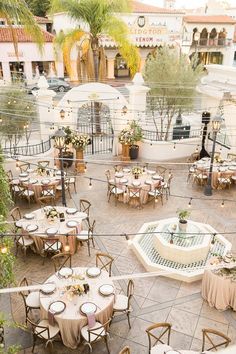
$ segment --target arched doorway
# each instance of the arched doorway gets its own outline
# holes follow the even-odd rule
[[[126,62],[122,56],[118,53],[115,58],[115,72],[114,70],[115,77],[128,77],[130,76],[130,72]]]
[[[227,33],[225,29],[223,27],[222,31],[219,32],[218,39],[218,45],[220,46],[224,46],[226,43],[226,37]]]
[[[207,43],[208,41],[208,32],[206,28],[205,28],[201,31],[200,36],[200,42],[199,40],[200,45],[205,46],[209,43]]]
[[[210,33],[209,38],[209,45],[217,45],[217,41],[216,36],[217,38],[217,32],[215,28],[213,28]]]

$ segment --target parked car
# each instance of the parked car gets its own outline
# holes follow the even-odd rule
[[[63,80],[56,78],[48,78],[47,81],[49,85],[49,89],[53,90],[57,92],[63,92],[67,91],[71,89],[71,87],[69,83]],[[39,89],[37,85],[38,84],[33,84],[29,85],[26,85],[26,86],[28,93],[33,93],[31,92]]]

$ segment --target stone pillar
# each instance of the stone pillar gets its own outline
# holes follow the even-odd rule
[[[48,89],[49,86],[45,77],[44,76],[40,76],[38,83],[39,90],[35,93],[34,93],[36,97],[38,109],[40,128],[40,132],[43,139],[44,140],[46,140],[51,134],[52,133],[50,129],[51,124],[57,122],[57,113],[59,117],[59,112],[54,110],[53,107],[53,97],[57,94],[53,91]],[[56,125],[54,129],[57,129]]]
[[[107,78],[109,79],[113,79],[115,78],[114,73],[114,65],[115,59],[113,58],[108,58],[107,61],[107,69],[108,67],[107,74]]]
[[[131,112],[133,112],[133,119],[137,119],[139,116],[143,120],[145,120],[146,102],[146,100],[147,92],[151,89],[143,85],[144,81],[141,73],[140,72],[135,74],[133,81],[132,79],[133,84],[132,86],[130,85],[126,85],[126,87],[129,91],[129,107]],[[137,114],[141,112],[141,115]]]
[[[4,81],[9,82],[11,82],[11,76],[9,62],[2,62],[2,66],[3,76]]]
[[[27,84],[31,84],[32,82],[33,77],[32,66],[32,62],[25,62],[24,65],[24,72],[26,77],[27,83]]]
[[[140,72],[142,72],[146,62],[146,58],[141,57],[140,66]]]

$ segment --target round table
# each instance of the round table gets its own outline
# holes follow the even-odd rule
[[[97,310],[95,314],[95,319],[103,324],[112,316],[114,300],[114,295],[104,296],[99,293],[99,286],[106,284],[114,285],[107,272],[102,270],[101,273],[97,278],[91,278],[86,275],[86,268],[76,267],[78,268],[73,268],[73,275],[82,275],[86,278],[83,280],[77,280],[73,282],[71,278],[65,279],[59,279],[57,275],[55,274],[48,278],[45,283],[52,282],[56,284],[57,290],[51,295],[40,294],[41,319],[48,319],[48,308],[51,303],[57,300],[63,301],[66,305],[66,309],[60,314],[54,316],[55,320],[59,327],[62,339],[64,345],[70,348],[75,349],[80,341],[80,334],[81,330],[87,323],[87,317],[81,314],[79,310],[80,306],[86,302],[92,302],[97,305]],[[67,291],[65,291],[65,286],[79,283],[81,284],[88,283],[90,289],[88,293],[80,296],[76,295],[71,299]]]
[[[78,211],[74,214],[69,214],[65,211],[70,208],[56,206],[56,210],[60,213],[64,213],[65,221],[61,222],[57,217],[53,222],[49,220],[46,216],[43,208],[35,210],[31,214],[35,215],[33,219],[27,220],[24,218],[18,221],[17,224],[19,226],[28,234],[34,239],[36,250],[36,252],[41,253],[43,248],[43,242],[42,238],[49,237],[46,232],[47,228],[55,227],[57,230],[58,238],[64,248],[65,244],[66,246],[67,238],[70,246],[70,253],[73,254],[76,252],[76,236],[72,235],[80,233],[82,220],[87,219],[87,214]],[[77,221],[77,227],[72,228],[67,226],[67,222],[70,220],[73,220]],[[31,232],[27,230],[28,225],[37,225],[37,230]],[[66,237],[67,234],[71,235],[68,237]]]
[[[157,174],[154,175],[146,171],[141,174],[138,179],[137,178],[136,180],[131,171],[129,172],[118,172],[113,175],[111,181],[112,182],[119,188],[124,190],[124,192],[127,188],[127,186],[135,190],[136,189],[140,189],[140,203],[142,204],[146,204],[148,200],[148,193],[149,191],[153,191],[156,187],[164,185],[164,181],[162,176],[158,176]],[[130,198],[128,193],[121,195],[122,200],[124,203],[128,203]],[[150,171],[154,173],[156,172],[154,171]],[[139,185],[136,184],[139,183]]]
[[[163,345],[156,344],[151,350],[151,354],[168,354],[168,351],[172,350],[176,350],[178,353],[179,354],[200,354],[201,352],[194,351],[190,350],[179,350],[175,349],[168,345],[163,344]],[[205,353],[211,353],[206,351],[205,351]]]
[[[22,177],[19,174],[18,180],[25,186],[34,192],[35,198],[36,200],[42,196],[42,192],[44,189],[47,190],[47,187],[50,186],[54,185],[55,187],[60,183],[61,177],[59,174],[55,176],[44,174],[42,175],[37,172],[38,171],[35,171],[28,173],[28,176]]]
[[[202,298],[208,302],[209,306],[214,307],[219,310],[225,310],[231,307],[236,312],[236,283],[230,279],[216,274],[209,270],[205,270],[202,281]]]

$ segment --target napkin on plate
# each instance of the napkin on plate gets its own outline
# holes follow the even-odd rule
[[[88,328],[92,328],[94,327],[96,323],[95,314],[93,313],[88,313],[87,316],[88,324]]]

